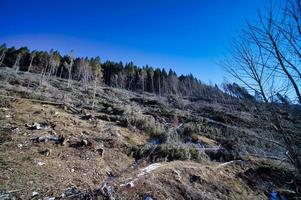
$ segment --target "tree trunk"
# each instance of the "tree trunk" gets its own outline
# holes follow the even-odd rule
[[[286,66],[284,64],[278,48],[276,43],[273,37],[269,33],[269,37],[272,43],[273,48],[275,52],[276,58],[278,61],[283,71],[286,75],[287,77],[290,81],[293,86],[294,89],[298,99],[299,103],[301,103],[301,94],[299,90],[298,86],[293,78],[286,68]]]
[[[15,62],[13,66],[13,70],[14,69],[17,71],[19,71],[19,65],[20,59],[21,57],[19,53],[18,55]]]
[[[0,57],[0,67],[1,67],[4,60],[5,56],[6,49],[4,49]]]
[[[30,62],[27,72],[30,72],[32,65],[33,59],[34,57],[32,55]]]
[[[93,97],[92,110],[94,109],[95,100],[97,85],[97,77],[95,77],[93,91]]]
[[[161,81],[159,76],[158,83],[158,88],[159,96],[161,96]]]
[[[68,70],[68,86],[66,87],[70,88],[71,86],[71,75],[72,67],[70,63]]]

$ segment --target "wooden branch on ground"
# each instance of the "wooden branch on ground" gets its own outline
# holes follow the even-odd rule
[[[0,97],[10,99],[21,100],[25,101],[29,101],[37,103],[51,105],[60,106],[64,106],[68,108],[70,110],[75,113],[79,113],[82,111],[69,104],[65,102],[55,102],[42,100],[34,99],[23,98],[10,96],[0,95]]]
[[[277,160],[284,161],[282,160],[287,160],[287,158],[283,158],[275,156],[269,155],[271,156],[259,155],[253,154],[249,154],[249,156],[260,158],[266,159]]]
[[[227,166],[233,164],[240,163],[244,162],[241,160],[234,160],[220,164],[216,167],[216,169]]]

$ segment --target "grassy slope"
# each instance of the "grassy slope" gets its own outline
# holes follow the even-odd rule
[[[241,105],[218,105],[206,102],[190,102],[184,99],[177,102],[147,94],[145,100],[141,102],[141,95],[119,89],[103,88],[98,91],[96,112],[84,107],[91,104],[89,96],[85,96],[80,90],[80,85],[75,85],[73,90],[66,89],[66,82],[62,80],[53,80],[41,87],[34,88],[38,81],[38,75],[28,74],[16,74],[8,70],[1,70],[0,85],[1,94],[5,95],[54,101],[64,101],[83,109],[81,113],[74,113],[64,107],[41,104],[23,100],[11,100],[1,97],[0,114],[0,166],[1,170],[0,183],[0,189],[7,191],[18,190],[11,194],[22,199],[29,199],[34,191],[39,193],[37,197],[60,197],[62,192],[73,186],[82,191],[97,190],[104,182],[114,188],[116,198],[137,199],[142,199],[148,196],[158,199],[264,199],[273,190],[292,190],[294,184],[287,184],[292,176],[287,163],[273,160],[255,158],[246,154],[258,152],[262,155],[278,155],[283,149],[268,143],[263,138],[269,138],[271,134],[268,122],[264,120],[266,116],[258,114],[257,108],[242,109]],[[196,139],[209,147],[220,143],[231,153],[244,160],[222,165],[226,160],[211,161],[206,154],[201,159],[192,159],[190,148],[184,141],[191,136],[188,130],[197,135]],[[156,155],[142,154],[138,163],[133,157],[133,149],[144,149],[149,147],[148,141],[153,137],[160,138],[162,134],[168,141],[157,146],[169,145],[172,151],[165,152],[159,151],[151,151]],[[55,134],[63,135],[67,142],[63,145],[54,143],[50,141],[46,142],[34,143],[31,139],[36,136],[44,136]],[[24,125],[34,122],[50,124],[52,127],[46,130],[30,130]],[[160,167],[141,176],[137,176],[152,162],[160,163]],[[178,148],[184,149],[184,156],[176,157],[168,154],[178,154]],[[163,133],[153,130],[152,126],[162,126]],[[100,145],[105,151],[102,157],[96,150]],[[81,119],[88,113],[94,116],[89,120]],[[182,124],[182,129],[172,132],[173,128]],[[89,141],[89,145],[82,145],[83,140]],[[49,156],[42,154],[46,150],[50,152]],[[171,132],[172,136],[166,136],[166,132]],[[166,159],[162,154],[174,159]],[[46,163],[40,167],[39,163]],[[150,145],[151,149],[157,148]],[[99,193],[99,198],[104,197]],[[186,157],[187,151],[190,155]]]

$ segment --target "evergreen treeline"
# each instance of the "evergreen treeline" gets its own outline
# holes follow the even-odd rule
[[[175,95],[187,97],[191,99],[201,99],[219,102],[224,102],[228,100],[233,100],[233,95],[237,99],[244,99],[253,100],[253,98],[247,91],[236,84],[223,84],[224,93],[217,85],[211,86],[203,84],[192,75],[184,75],[178,76],[171,68],[168,72],[164,69],[154,68],[147,65],[142,67],[137,66],[132,62],[127,63],[108,61],[100,63],[100,57],[92,58],[75,58],[70,52],[70,55],[62,55],[57,51],[51,50],[50,52],[42,51],[31,51],[26,47],[22,47],[18,49],[14,47],[7,48],[5,44],[0,47],[0,66],[12,68],[22,71],[29,71],[33,73],[39,73],[47,80],[52,76],[79,81],[81,81],[87,86],[89,82],[97,78],[101,80],[96,83],[138,92],[148,92],[160,95]],[[95,76],[95,70],[98,66],[101,73]]]

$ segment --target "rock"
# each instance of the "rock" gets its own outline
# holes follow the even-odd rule
[[[111,107],[107,107],[106,111],[107,109],[107,112],[111,113],[113,110],[113,108]]]
[[[32,141],[36,143],[45,142],[52,141],[56,143],[57,144],[62,144],[63,146],[65,139],[66,138],[62,135],[57,136],[55,135],[51,135],[47,136],[38,136],[31,138]]]
[[[11,195],[8,193],[4,193],[6,194],[0,194],[0,199],[3,200],[11,200]]]
[[[39,161],[34,161],[34,163],[40,166],[42,166],[46,164],[45,162]]]
[[[128,183],[127,186],[128,187],[132,188],[133,186],[134,188],[134,182],[132,181]]]
[[[91,143],[86,139],[83,139],[82,141],[85,146],[87,146]]]
[[[40,150],[39,153],[48,157],[49,155],[50,157],[51,151],[50,149],[43,149],[45,150]]]
[[[11,133],[17,134],[21,131],[20,130],[18,127],[13,128],[11,131],[13,132]]]
[[[36,197],[39,193],[35,191],[32,192],[32,197]]]
[[[0,199],[3,200],[10,200],[15,199],[11,194],[10,192],[1,191],[0,189]]]
[[[86,120],[92,120],[93,118],[94,117],[90,114],[85,114],[85,115],[81,117],[81,119]]]
[[[80,139],[82,140],[78,140],[71,142],[70,147],[77,148],[89,147],[93,149],[92,146],[93,148],[93,142],[91,140],[87,139]]]
[[[192,183],[196,182],[201,183],[202,181],[201,177],[197,175],[191,175],[189,181],[190,179],[191,184]]]
[[[55,200],[55,197],[44,197],[43,200]]]
[[[36,143],[43,142],[47,142],[48,140],[48,138],[44,136],[38,137],[39,136],[31,138],[32,141]]]
[[[130,178],[126,180],[125,183],[121,184],[120,183],[120,187],[130,187],[128,188],[134,187],[134,182],[138,181],[138,178],[133,178],[135,179],[132,178]]]
[[[108,185],[107,183],[103,183],[100,189],[101,192],[103,196],[110,200],[114,200],[115,198],[114,199],[113,195],[115,191],[113,187]]]
[[[102,146],[99,146],[95,148],[95,150],[102,158],[103,156],[104,150]]]
[[[57,138],[56,143],[58,144],[65,145],[68,140],[65,139],[64,135],[59,135]]]
[[[47,125],[49,124],[43,123],[40,124],[35,122],[31,125],[27,124],[24,125],[30,130],[45,130],[49,128],[51,126]]]
[[[80,192],[76,187],[72,187],[70,188],[69,188],[62,193],[61,196],[63,198],[65,198],[71,196],[75,196],[81,193]]]
[[[55,117],[59,117],[60,115],[60,113],[56,111],[55,110],[54,115]]]

